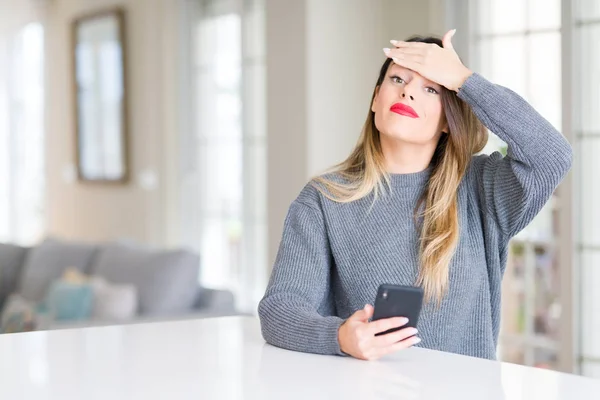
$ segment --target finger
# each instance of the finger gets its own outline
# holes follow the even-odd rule
[[[372,307],[369,305],[365,305],[365,307],[355,312],[349,319],[357,321],[366,322],[372,317],[373,313]]]
[[[420,72],[422,64],[412,61],[410,61],[394,57],[392,59],[394,63],[398,65],[416,72]]]
[[[405,328],[395,332],[390,333],[385,335],[379,336],[374,339],[374,346],[379,347],[387,347],[396,343],[400,342],[413,336],[417,334],[418,330],[412,327],[408,327],[410,328]]]
[[[370,323],[368,328],[369,334],[375,335],[375,334],[387,331],[387,330],[395,328],[404,326],[408,323],[408,319],[404,317],[395,317],[393,318],[388,318],[375,321]]]
[[[409,348],[421,342],[421,339],[415,336],[409,338],[384,348],[380,348],[378,352],[378,356],[381,357],[385,355],[395,353],[395,352]]]
[[[443,46],[444,48],[453,50],[454,49],[452,44],[451,41],[451,40],[454,35],[456,31],[456,29],[455,29],[448,31],[444,36],[442,40]]]
[[[414,54],[406,53],[401,50],[397,49],[391,50],[385,47],[383,50],[387,57],[392,58],[394,61],[399,60],[403,62],[412,63],[423,64],[424,56],[421,54]]]
[[[419,55],[424,56],[429,50],[429,48],[423,48],[407,47],[405,48],[385,49],[384,48],[384,52],[388,53],[393,55],[398,54],[408,54]],[[390,51],[386,52],[386,50]]]
[[[392,351],[389,352],[393,352],[411,347],[416,345],[421,342],[420,338],[416,336],[413,336],[406,339],[392,345],[388,348]]]
[[[396,47],[399,48],[426,48],[431,46],[431,44],[422,42],[409,42],[403,41],[391,40],[390,43]]]
[[[373,317],[374,309],[370,304],[366,304],[368,305],[365,305],[364,309],[366,313],[367,319],[368,320]]]
[[[366,316],[366,311],[363,309],[356,311],[355,313],[350,316],[349,320],[356,321],[360,321],[365,322],[369,319]]]

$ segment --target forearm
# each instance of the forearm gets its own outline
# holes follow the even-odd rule
[[[468,103],[473,111],[481,122],[501,139],[508,144],[510,158],[518,161],[545,175],[554,176],[553,182],[559,181],[571,165],[572,151],[570,144],[554,127],[520,96],[506,88],[492,83],[476,73],[470,76],[463,84],[458,93],[459,97]]]
[[[261,320],[262,333],[265,340],[272,345],[290,350],[329,355],[344,355],[340,349],[338,339],[338,331],[344,320],[334,316],[322,316],[313,308],[306,304],[299,297],[286,293],[282,293],[264,297],[259,306],[259,316]]]
[[[321,211],[297,201],[291,205],[284,226],[284,231],[275,263],[267,289],[258,309],[264,339],[270,344],[292,350],[322,354],[341,354],[338,342],[338,330],[343,320],[335,316],[333,300],[330,285],[331,255],[328,243],[326,230]]]
[[[478,157],[473,166],[478,182],[479,189],[487,210],[493,217],[504,234],[509,238],[516,234],[528,224],[542,208],[570,168],[572,160],[572,150],[570,145],[562,135],[530,105],[520,96],[508,89],[491,83],[477,74],[473,74],[464,83],[459,91],[459,97],[466,101],[478,118],[484,125],[509,145],[506,158],[496,154],[490,157]]]

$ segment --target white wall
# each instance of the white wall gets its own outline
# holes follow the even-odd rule
[[[306,54],[307,76],[307,163],[306,178],[321,173],[326,169],[344,160],[354,148],[369,109],[370,100],[379,69],[385,60],[382,48],[390,44],[385,41],[384,26],[384,3],[379,0],[364,1],[360,0],[307,0],[306,21],[307,50]]]
[[[311,177],[341,161],[350,153],[358,138],[369,109],[369,103],[380,66],[385,61],[382,48],[390,46],[389,40],[405,38],[413,34],[443,34],[445,10],[441,6],[443,0],[416,1],[404,0],[266,0],[267,14],[268,125],[268,227],[269,231],[268,250],[270,267],[274,261],[280,240],[284,219],[290,204]]]
[[[47,75],[50,79],[47,93],[48,115],[48,219],[50,232],[61,236],[92,240],[103,240],[124,236],[151,243],[177,244],[177,144],[178,114],[177,93],[180,28],[177,24],[178,1],[152,0],[55,0],[50,3],[47,28],[47,43],[49,59]],[[290,204],[310,177],[343,160],[355,145],[368,111],[369,102],[379,67],[384,60],[382,48],[388,46],[390,38],[404,38],[412,34],[444,33],[438,26],[444,19],[444,11],[438,6],[443,0],[416,1],[402,0],[267,0],[267,121],[269,268],[273,261],[279,244],[284,217]],[[74,164],[74,139],[69,48],[69,23],[76,15],[115,5],[124,5],[128,14],[127,38],[128,54],[132,183],[125,187],[85,185],[67,180],[63,172]],[[143,190],[137,183],[140,173],[146,170],[154,171],[158,185],[154,191]]]
[[[304,1],[290,0],[265,0],[266,10],[266,52],[267,86],[267,193],[268,264],[272,265],[280,238],[283,221],[290,203],[305,181],[307,173],[307,145],[306,134],[307,130],[306,31],[306,5]]]
[[[174,181],[172,163],[168,161],[172,156],[177,129],[174,102],[178,75],[172,63],[178,54],[175,39],[177,9],[175,1],[151,0],[55,0],[49,3],[46,29],[47,73],[47,154],[48,229],[50,234],[86,240],[107,240],[120,237],[127,237],[153,244],[163,244],[167,239],[170,197],[173,192],[165,183]],[[127,186],[82,184],[73,180],[69,173],[75,163],[72,78],[70,38],[71,21],[78,16],[115,6],[123,6],[126,12],[127,88],[129,92],[129,131],[132,180]],[[147,170],[156,177],[156,188],[147,191],[138,184],[141,176]]]
[[[423,0],[419,1],[407,0],[383,0],[385,13],[384,14],[384,26],[386,37],[401,40],[416,34],[421,35],[442,35],[444,30],[444,19],[445,13],[444,4],[444,0]]]
[[[29,0],[20,0],[16,2],[15,0],[0,0],[0,37],[7,33],[13,33],[28,23],[33,22],[37,22],[44,18],[46,4],[42,2]]]
[[[414,34],[427,35],[443,35],[444,0],[417,1],[411,0],[306,0],[307,68],[307,82],[308,154],[307,177],[312,176],[344,160],[353,149],[368,113],[370,100],[379,70],[385,58],[381,48],[390,46],[389,39],[405,39]]]

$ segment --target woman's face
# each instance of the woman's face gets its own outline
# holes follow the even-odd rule
[[[375,114],[375,125],[381,134],[391,138],[414,144],[426,144],[437,143],[442,132],[446,130],[446,126],[441,99],[442,86],[430,81],[413,71],[395,64],[391,63],[381,85],[377,88],[371,109]]]

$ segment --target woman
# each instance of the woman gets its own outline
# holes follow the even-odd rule
[[[275,346],[312,353],[345,355],[371,360],[413,345],[495,360],[500,321],[500,289],[510,240],[536,216],[571,167],[572,151],[568,141],[518,95],[506,88],[493,84],[464,66],[451,45],[452,30],[441,40],[434,38],[413,38],[405,42],[393,42],[395,49],[384,49],[386,56],[372,98],[370,111],[357,146],[348,159],[330,173],[315,179],[305,187],[289,208],[282,239],[267,291],[258,308],[264,340]],[[409,327],[377,338],[375,334],[407,323],[402,317],[370,322],[377,288],[383,283],[423,286],[426,296],[417,331]],[[508,154],[476,155],[487,142],[485,126],[508,144]]]

